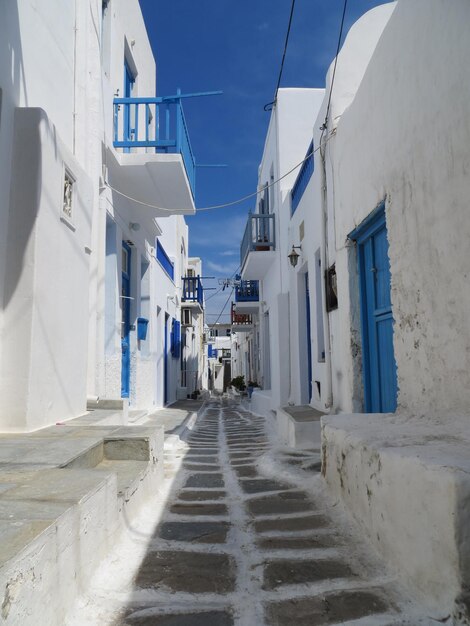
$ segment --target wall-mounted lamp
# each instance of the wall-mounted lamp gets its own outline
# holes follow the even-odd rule
[[[135,222],[130,222],[129,224],[129,228],[131,231],[135,231],[135,232],[140,230],[140,224]]]
[[[301,246],[295,246],[293,245],[290,253],[288,256],[288,258],[292,267],[295,268],[298,262],[299,256],[300,256],[296,251],[296,249],[301,249]]]

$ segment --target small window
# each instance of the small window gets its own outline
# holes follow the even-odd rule
[[[75,181],[73,177],[66,168],[64,176],[63,199],[62,211],[64,216],[69,220],[72,220],[73,214],[73,195]]]
[[[190,277],[194,277],[195,275],[195,270],[193,269],[188,269],[187,272],[187,276]]]
[[[326,272],[325,281],[326,279],[326,308],[328,312],[332,311],[338,308],[337,287],[337,279],[335,265],[334,263]]]
[[[229,328],[227,329],[226,330],[226,336],[229,336],[230,338],[231,334],[231,329]]]

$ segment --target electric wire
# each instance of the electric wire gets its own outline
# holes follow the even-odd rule
[[[328,119],[330,108],[331,103],[332,95],[336,72],[338,57],[341,45],[344,24],[347,5],[348,0],[344,0],[343,9],[338,40],[333,70],[332,78],[330,87],[328,100],[325,118],[324,122],[321,128],[323,136],[323,131],[326,130],[328,123]],[[320,142],[321,145],[321,139]]]
[[[208,324],[209,328],[214,327],[218,322],[220,318],[223,314],[226,307],[231,298],[234,291],[234,287],[232,287],[232,289],[220,312],[215,322]]]
[[[204,300],[205,303],[209,300],[217,295],[222,291],[223,291],[226,286],[226,284],[225,283],[220,286],[220,287],[215,293],[210,295],[209,297]],[[228,280],[231,280],[237,273],[240,269],[240,265],[239,265],[229,278]],[[205,313],[207,314],[205,315],[213,315],[211,314]]]
[[[273,186],[288,176],[297,169],[314,154],[317,152],[330,140],[332,133],[325,140],[322,144],[321,140],[319,146],[307,154],[304,159],[303,159],[284,174],[277,179],[265,185],[260,189],[231,202],[196,209],[196,212],[215,210],[234,206],[243,202],[248,199],[255,197],[266,189]],[[122,192],[106,182],[106,186],[113,191],[131,201],[141,205],[161,211],[175,214],[173,213],[179,209],[175,208],[171,209],[157,206],[137,199]]]
[[[264,111],[268,111],[272,110],[273,105],[276,103],[278,91],[279,89],[287,50],[293,15],[295,4],[295,0],[292,0],[290,13],[284,48],[280,69],[277,84],[273,101],[264,105]]]

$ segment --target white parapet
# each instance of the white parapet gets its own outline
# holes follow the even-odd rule
[[[468,430],[462,420],[434,422],[425,418],[410,420],[395,415],[373,414],[338,415],[322,418],[322,471],[331,492],[343,502],[363,528],[374,545],[392,567],[398,571],[402,579],[433,612],[433,618],[442,619],[453,613],[456,624],[468,614],[466,591],[470,576],[470,462],[468,452]]]

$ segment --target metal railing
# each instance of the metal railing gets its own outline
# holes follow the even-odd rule
[[[259,282],[256,280],[242,280],[239,285],[235,285],[235,302],[259,302]]]
[[[255,214],[249,213],[247,222],[240,250],[240,259],[242,268],[247,256],[252,251],[264,251],[275,250],[275,227],[274,214]]]
[[[182,277],[183,284],[182,289],[182,302],[196,302],[203,306],[203,288],[201,280],[199,276],[194,277]]]
[[[113,102],[114,110],[114,120],[113,143],[115,148],[122,148],[126,151],[138,148],[153,149],[159,153],[178,153],[182,155],[184,165],[193,197],[195,196],[195,179],[196,167],[195,158],[191,147],[188,130],[183,111],[181,99],[177,96],[168,98],[163,97],[133,98],[115,98]]]
[[[240,314],[235,311],[235,305],[236,304],[232,303],[231,312],[231,324],[238,326],[252,326],[252,316],[248,314]]]

